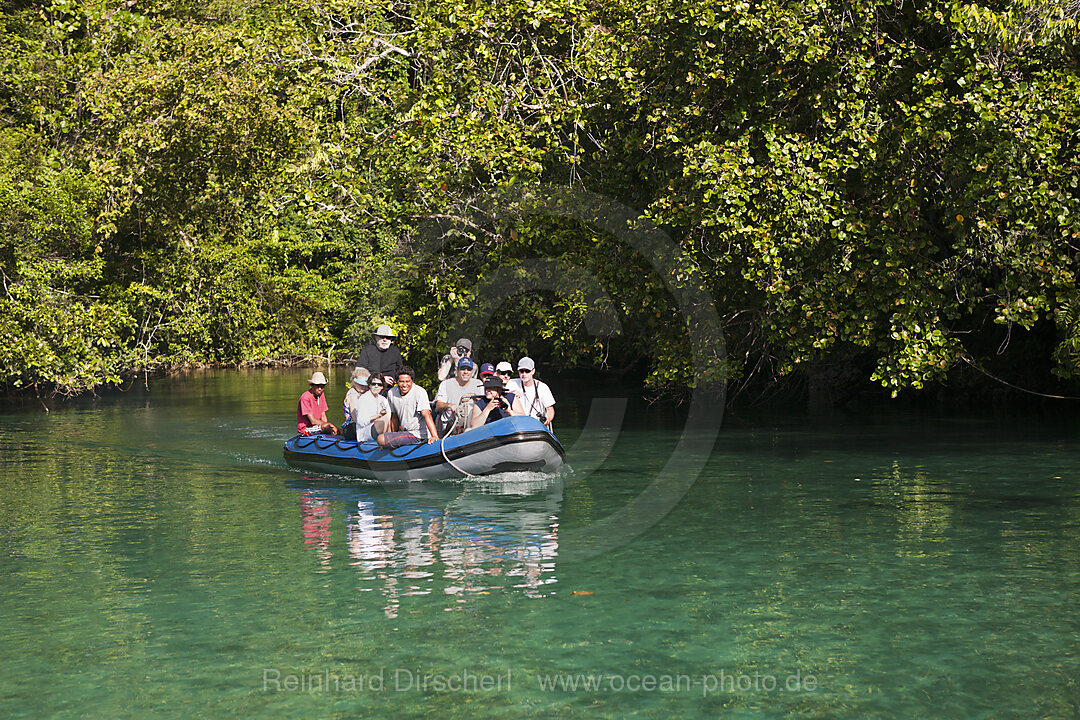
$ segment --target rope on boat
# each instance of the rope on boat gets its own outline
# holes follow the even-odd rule
[[[445,461],[458,472],[469,478],[478,477],[463,469],[453,462],[447,455],[444,442],[446,438],[453,434],[463,419],[455,410],[455,421],[446,434],[439,438],[439,442],[440,450]],[[319,435],[314,435],[303,438],[309,441],[305,443],[298,439],[297,446],[300,449],[306,448],[315,442],[317,449],[322,449],[317,442],[320,437]],[[407,450],[404,454],[408,454],[420,447],[419,445],[408,446]],[[332,442],[338,447],[341,448],[340,442],[344,441],[343,438]],[[359,451],[361,443],[355,442],[355,448]],[[396,454],[391,450],[390,455],[396,457],[401,456]]]
[[[476,476],[461,468],[452,461],[448,456],[445,450],[445,438],[453,434],[462,420],[461,416],[455,409],[455,421],[446,434],[439,439],[440,450],[446,462],[457,471],[469,478],[477,477]]]

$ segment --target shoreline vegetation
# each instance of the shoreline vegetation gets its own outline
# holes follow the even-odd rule
[[[432,5],[358,0],[143,0],[113,4],[92,0],[0,1],[0,393],[12,397],[74,397],[179,368],[281,365],[317,355],[336,360],[359,351],[379,323],[391,325],[412,365],[431,368],[453,337],[481,335],[484,358],[534,356],[549,373],[594,368],[640,385],[644,394],[677,400],[696,388],[727,386],[727,400],[751,405],[780,399],[843,407],[857,395],[956,398],[1080,397],[1080,53],[1076,3],[1030,0],[993,3],[760,3],[551,0],[509,0],[496,6],[453,0]]]

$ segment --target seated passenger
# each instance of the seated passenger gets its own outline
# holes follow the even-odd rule
[[[470,403],[473,396],[483,393],[483,385],[473,376],[474,362],[468,357],[462,357],[458,362],[455,376],[440,383],[435,399],[434,411],[436,428],[440,437],[444,437],[451,432],[454,427],[460,425],[463,429],[467,428],[471,415]]]
[[[328,408],[324,393],[324,389],[327,382],[323,373],[316,371],[312,375],[309,381],[309,389],[300,396],[297,412],[297,430],[302,435],[329,434],[336,435],[338,431],[337,427],[330,423],[326,415]]]
[[[409,366],[403,366],[399,372],[397,378],[397,386],[390,391],[388,399],[391,413],[391,431],[380,434],[377,439],[378,444],[383,447],[394,448],[409,444],[423,443],[434,443],[438,437],[431,415],[431,404],[426,390],[413,382],[414,370]]]
[[[368,391],[360,396],[353,412],[356,423],[356,440],[361,443],[376,440],[381,435],[389,431],[390,423],[390,410],[387,398],[381,394],[385,384],[380,377],[370,377],[367,382]]]
[[[354,415],[354,409],[359,399],[367,390],[367,381],[370,375],[369,371],[362,367],[356,367],[352,373],[347,392],[343,401],[344,423],[340,430],[343,437],[350,440],[356,440],[356,425]]]
[[[495,368],[495,374],[503,380],[504,386],[508,388],[513,374],[513,366],[507,361],[500,361]]]
[[[502,381],[498,376],[487,378],[484,382],[484,398],[476,400],[471,422],[470,429],[478,428],[485,424],[508,417],[525,414],[520,399],[511,394],[504,397],[504,386]]]
[[[528,357],[522,357],[518,363],[518,370],[519,378],[510,381],[509,388],[520,395],[523,406],[528,414],[535,416],[550,429],[555,415],[555,400],[549,386],[536,378],[535,365],[534,361]]]

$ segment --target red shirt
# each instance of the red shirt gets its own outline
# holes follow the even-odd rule
[[[301,395],[298,405],[297,418],[297,428],[299,432],[309,427],[307,415],[311,415],[317,418],[321,417],[328,411],[328,407],[324,392],[317,399],[309,389]]]

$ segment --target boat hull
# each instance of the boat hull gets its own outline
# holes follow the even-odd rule
[[[533,417],[519,416],[505,419],[429,444],[410,445],[394,449],[379,448],[374,442],[359,443],[334,436],[296,436],[285,442],[284,457],[291,466],[365,478],[391,481],[444,479],[522,471],[554,472],[564,463],[565,453],[560,443],[544,425]]]

